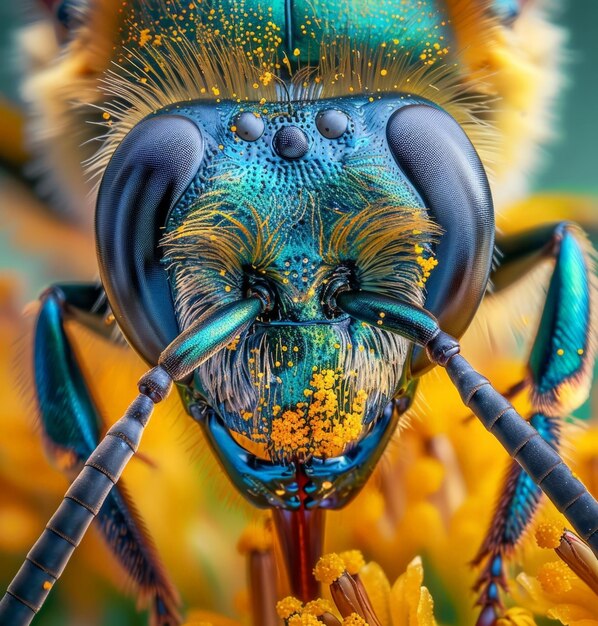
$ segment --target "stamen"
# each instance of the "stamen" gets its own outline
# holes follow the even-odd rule
[[[365,565],[365,561],[362,553],[358,550],[348,550],[350,551],[345,551],[339,554],[345,565],[347,572],[353,576],[357,576],[359,572]]]
[[[298,599],[292,596],[288,596],[276,603],[276,610],[277,614],[280,618],[284,620],[288,620],[292,616],[301,612],[303,608],[303,603]]]
[[[318,617],[327,612],[332,612],[333,608],[329,601],[324,599],[316,599],[305,604],[304,612],[309,613],[317,617]]]
[[[548,593],[560,594],[568,591],[572,589],[572,582],[574,575],[572,571],[568,568],[566,564],[560,561],[553,561],[547,563],[540,567],[537,574],[537,578],[543,590]]]
[[[536,543],[540,548],[553,549],[565,564],[598,595],[598,560],[588,545],[584,542],[574,533],[550,522],[539,523],[535,532]],[[556,582],[553,571],[556,567],[562,565],[558,562],[546,564],[538,576],[543,588],[546,584],[552,588]]]
[[[331,585],[346,572],[346,568],[343,560],[337,553],[331,553],[321,557],[314,569],[314,575],[316,579],[323,584],[327,585]]]
[[[254,624],[259,624],[263,626],[278,626],[277,613],[275,609],[277,594],[275,572],[276,574],[276,564],[272,548],[272,537],[271,532],[266,523],[249,525],[243,533],[238,543],[238,550],[247,557],[247,575],[251,607]]]
[[[536,544],[541,548],[548,549],[555,549],[559,547],[563,533],[563,528],[548,522],[539,523],[535,532]]]
[[[318,581],[329,585],[332,597],[339,611],[344,618],[351,619],[355,613],[370,626],[382,626],[375,613],[366,590],[359,578],[354,577],[347,571],[345,562],[339,554],[332,553],[321,557],[314,569],[314,575]],[[353,552],[349,558],[350,565],[355,566],[357,562],[356,556]],[[360,624],[361,622],[349,621],[348,624]]]
[[[266,552],[271,550],[273,542],[272,532],[266,520],[262,523],[248,525],[243,532],[238,542],[237,547],[238,551],[242,554],[248,554],[252,552]]]
[[[560,544],[554,549],[558,555],[577,575],[581,579],[598,595],[598,560],[588,545],[584,542],[574,533],[566,529],[561,537]]]

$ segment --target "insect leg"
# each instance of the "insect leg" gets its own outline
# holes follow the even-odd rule
[[[335,305],[356,319],[397,333],[426,348],[428,356],[433,363],[445,367],[463,402],[496,438],[567,519],[578,534],[590,547],[598,556],[598,503],[562,460],[554,448],[546,442],[538,431],[519,415],[507,400],[459,354],[460,348],[458,341],[440,330],[436,319],[425,310],[398,300],[365,291],[342,291],[335,296]]]
[[[504,572],[506,561],[512,553],[532,519],[543,492],[526,473],[518,463],[513,461],[508,468],[497,504],[485,538],[472,564],[477,565],[485,564],[474,585],[474,591],[480,591],[478,605],[482,608],[476,626],[492,626],[499,617],[502,604],[499,595],[499,588],[506,589],[506,580]],[[528,421],[548,443],[556,447],[559,441],[558,422],[537,413]]]
[[[594,327],[592,320],[596,291],[592,271],[591,248],[581,230],[573,224],[563,223],[559,225],[532,230],[504,243],[505,261],[497,274],[497,284],[508,287],[513,276],[547,258],[554,258],[555,263],[549,285],[544,308],[529,359],[525,386],[529,391],[532,406],[529,420],[546,441],[558,449],[562,421],[588,397],[591,380],[595,349]],[[531,520],[540,500],[541,491],[517,464],[513,463],[508,471],[503,491],[500,497],[486,537],[473,564],[485,564],[474,588],[482,590],[479,602],[482,607],[479,625],[493,624],[499,608],[498,586],[505,587],[504,570],[505,559],[509,557]]]
[[[113,486],[118,480],[125,466],[137,449],[142,433],[150,418],[154,404],[164,399],[170,391],[173,381],[184,381],[200,364],[212,356],[245,330],[269,305],[259,296],[253,295],[244,300],[226,305],[196,322],[174,340],[161,354],[158,365],[141,378],[138,385],[140,394],[129,407],[124,416],[113,425],[86,462],[83,468],[68,490],[61,504],[32,549],[0,602],[0,623],[16,626],[27,626],[41,608],[50,590],[62,572],[93,519],[99,512]]]
[[[76,319],[100,334],[107,334],[113,331],[105,321],[108,311],[101,285],[56,285],[42,294],[41,305],[35,327],[34,360],[35,387],[45,448],[55,463],[72,480],[83,467],[85,462],[99,442],[102,428],[102,420],[93,400],[75,354],[70,344],[64,325],[67,320]],[[180,599],[159,558],[155,547],[123,484],[119,483],[109,493],[97,516],[97,525],[108,545],[138,589],[140,599],[150,601],[152,620],[159,620],[159,624],[179,624],[178,607]]]

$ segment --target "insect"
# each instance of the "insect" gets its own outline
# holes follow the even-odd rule
[[[214,453],[241,494],[257,507],[273,508],[279,532],[287,538],[289,575],[294,594],[306,600],[318,593],[310,571],[320,547],[323,511],[345,506],[367,481],[416,393],[419,379],[433,366],[445,368],[464,401],[515,458],[491,530],[479,554],[480,626],[496,622],[505,560],[521,537],[543,490],[595,552],[598,548],[598,504],[557,456],[560,422],[587,394],[595,347],[593,320],[595,293],[590,247],[580,227],[565,222],[499,242],[500,264],[494,268],[495,230],[493,201],[482,158],[493,129],[484,120],[493,112],[481,75],[471,82],[458,64],[459,18],[508,29],[522,10],[518,3],[428,2],[220,4],[139,0],[121,3],[61,3],[58,15],[77,34],[91,16],[107,25],[114,64],[103,76],[102,145],[89,167],[100,176],[95,225],[101,284],[54,286],[42,295],[35,336],[35,380],[44,434],[56,448],[73,454],[81,471],[0,603],[1,623],[30,623],[94,517],[99,516],[105,534],[118,527],[127,541],[109,537],[121,562],[138,576],[157,580],[154,612],[158,623],[177,623],[173,594],[152,561],[142,559],[147,547],[134,532],[136,517],[115,483],[135,450],[154,404],[166,398],[175,382],[186,411],[202,427]],[[524,385],[531,389],[533,410],[527,421],[459,354],[459,340],[476,315],[492,280],[498,293],[546,257],[555,262]],[[96,410],[63,328],[71,315],[106,335],[117,329],[152,368],[139,382],[140,395],[100,443]]]

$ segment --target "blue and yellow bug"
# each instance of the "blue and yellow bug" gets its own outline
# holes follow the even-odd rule
[[[564,222],[498,242],[502,259],[494,270],[495,230],[493,204],[483,162],[502,147],[493,138],[505,112],[493,108],[494,61],[500,54],[488,42],[495,29],[505,38],[519,17],[519,3],[450,1],[309,3],[209,3],[140,1],[61,4],[59,14],[73,33],[72,54],[91,35],[87,21],[106,27],[110,65],[103,77],[102,146],[89,167],[102,177],[97,203],[95,232],[102,285],[60,285],[44,293],[36,326],[35,378],[45,436],[58,449],[74,453],[82,472],[0,603],[0,615],[6,623],[30,623],[94,515],[99,515],[106,533],[119,527],[128,542],[109,537],[124,565],[140,578],[159,577],[134,534],[136,519],[114,483],[137,445],[153,404],[163,399],[176,380],[186,411],[202,426],[214,452],[241,493],[257,506],[273,508],[281,535],[287,538],[289,572],[294,593],[307,600],[317,592],[311,574],[323,509],[343,507],[362,488],[416,394],[418,380],[433,364],[445,367],[463,399],[525,469],[513,462],[490,534],[480,551],[480,625],[495,623],[505,560],[528,524],[543,488],[595,550],[598,505],[556,455],[560,420],[585,397],[594,355],[593,315],[595,290],[590,249],[580,228]],[[458,353],[458,342],[486,298],[496,297],[519,275],[547,257],[555,264],[524,382],[531,389],[533,410],[527,424]],[[117,326],[132,346],[153,368],[140,382],[140,396],[99,445],[97,412],[62,327],[70,315],[107,334]],[[172,592],[158,583],[155,608],[158,623],[177,623]],[[314,531],[308,541],[298,539],[307,526]],[[475,63],[476,46],[490,50]]]

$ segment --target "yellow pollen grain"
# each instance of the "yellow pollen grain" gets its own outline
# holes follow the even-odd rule
[[[212,87],[212,91],[215,96],[219,96],[220,95],[220,91],[219,88],[215,87]]]
[[[106,112],[104,112],[102,116],[104,120],[109,120],[111,117],[110,113]]]
[[[295,48],[293,51],[293,55],[297,57],[300,56],[301,53],[299,48]]]
[[[344,562],[338,554],[334,553],[330,553],[321,557],[313,570],[314,576],[318,582],[320,582],[326,585],[330,585],[344,574],[346,570]]]
[[[289,596],[277,602],[276,609],[278,616],[282,619],[289,619],[293,614],[301,612],[303,604],[299,599]]]
[[[233,132],[233,133],[237,131],[237,127],[234,125],[233,124],[230,128],[231,132]]]
[[[285,410],[281,417],[272,421],[271,433],[270,438],[275,448],[289,454],[305,451],[306,447],[309,442],[309,427],[304,416],[304,411],[300,410]]]
[[[537,545],[541,548],[548,549],[556,549],[560,544],[563,533],[563,529],[549,522],[544,522],[537,525],[535,532],[535,537]]]
[[[543,590],[548,593],[564,593],[572,589],[572,581],[576,576],[569,567],[562,561],[554,561],[545,564],[538,569],[537,578]]]
[[[583,355],[584,354],[584,350],[580,348],[580,349],[577,350],[577,354],[579,355]]]
[[[358,550],[348,550],[350,551],[345,551],[339,554],[345,565],[346,570],[352,575],[358,574],[361,569],[365,566],[365,561],[362,553]]]
[[[559,356],[563,356],[564,354],[564,349],[560,348],[557,351],[557,355]]]
[[[44,581],[42,587],[45,590],[50,590],[52,587],[52,583],[49,581]]]
[[[380,75],[382,76],[386,76],[388,73],[389,72],[385,69],[383,69],[380,71]]]
[[[267,86],[273,80],[274,76],[271,72],[267,71],[262,75],[260,76],[260,80],[264,86]]]
[[[231,291],[231,287],[228,285],[226,285],[224,289],[226,292],[230,292]]]
[[[149,29],[144,29],[140,31],[139,42],[139,47],[143,47],[152,40]]]

